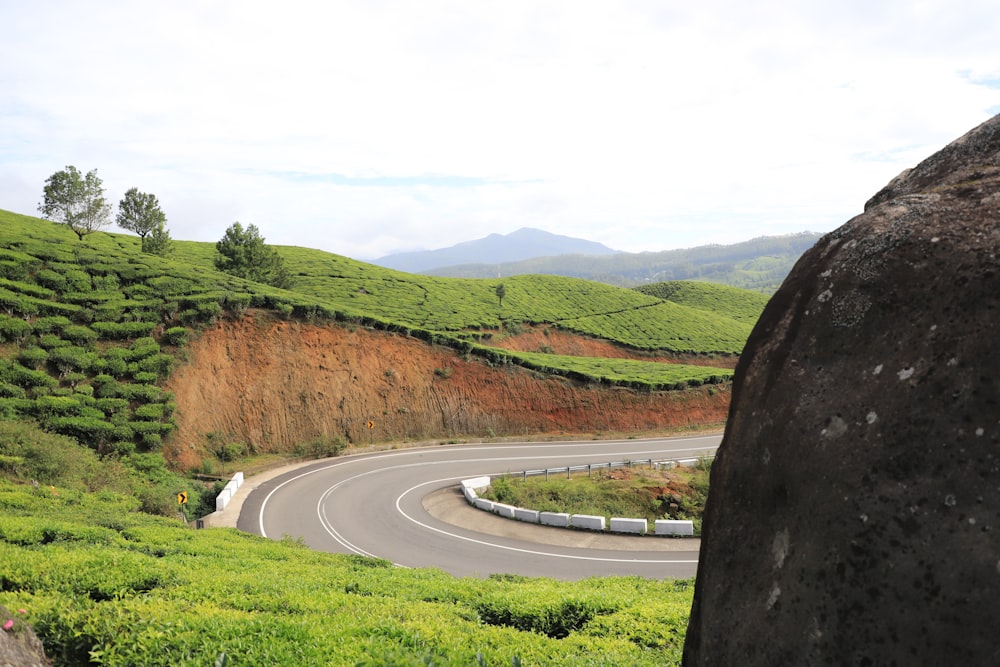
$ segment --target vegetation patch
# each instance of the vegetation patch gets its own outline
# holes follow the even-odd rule
[[[273,541],[226,529],[194,530],[177,521],[137,512],[135,497],[107,492],[96,494],[0,481],[0,606],[25,610],[22,621],[34,629],[55,664],[147,665],[214,664],[225,656],[229,664],[444,665],[615,665],[646,666],[679,665],[694,582],[613,577],[571,582],[521,577],[457,578],[435,570],[397,568],[381,560],[314,552],[291,540]]]
[[[612,517],[631,518],[645,518],[653,529],[653,522],[658,519],[692,520],[696,535],[700,535],[701,523],[707,496],[711,459],[702,459],[698,466],[680,466],[669,469],[657,470],[639,466],[609,470],[605,468],[574,473],[570,478],[532,476],[524,479],[515,475],[493,478],[491,486],[480,494],[484,498],[511,505],[540,511],[603,516],[609,521]]]

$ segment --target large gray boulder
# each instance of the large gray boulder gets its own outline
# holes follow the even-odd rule
[[[765,310],[750,337],[738,367],[727,428],[712,473],[693,608],[684,651],[684,665],[1000,665],[1000,381],[1000,116],[993,118],[898,177],[866,203],[865,212],[823,238],[802,257]]]

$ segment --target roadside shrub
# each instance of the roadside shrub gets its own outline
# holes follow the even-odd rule
[[[301,456],[307,456],[315,458],[324,458],[338,456],[346,449],[348,444],[342,437],[326,436],[321,436],[304,443],[297,444],[295,448],[296,455]]]

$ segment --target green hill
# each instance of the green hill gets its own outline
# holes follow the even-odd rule
[[[797,234],[763,237],[729,245],[710,245],[667,251],[596,255],[569,254],[509,262],[457,265],[426,271],[430,275],[453,277],[482,278],[499,275],[509,276],[525,274],[551,274],[586,279],[624,287],[642,286],[664,281],[706,281],[771,294],[778,288],[800,256],[823,235],[818,233],[803,232]]]
[[[214,244],[177,241],[171,259],[141,253],[138,237],[96,232],[80,240],[65,226],[0,210],[0,477],[0,559],[0,606],[24,610],[58,664],[211,664],[225,652],[238,664],[519,664],[677,664],[690,600],[689,583],[612,579],[573,583],[505,578],[468,582],[430,571],[397,570],[382,562],[324,554],[227,531],[192,531],[179,521],[152,515],[176,516],[176,493],[187,489],[195,516],[211,511],[215,491],[168,469],[159,451],[175,432],[174,399],[162,386],[201,329],[223,318],[240,318],[249,308],[264,309],[284,318],[349,327],[366,326],[446,345],[490,363],[508,363],[588,381],[651,390],[727,381],[732,372],[716,367],[511,351],[490,346],[492,336],[528,324],[543,324],[607,341],[631,350],[680,355],[738,355],[752,326],[756,301],[739,290],[672,285],[653,294],[558,276],[522,276],[501,281],[413,276],[312,249],[277,247],[297,283],[288,291],[246,281],[213,270]]]
[[[294,290],[283,290],[236,278],[213,270],[214,244],[178,241],[171,260],[141,253],[137,237],[99,232],[78,240],[68,227],[0,210],[0,417],[33,417],[53,431],[74,437],[103,453],[154,451],[173,430],[171,396],[159,388],[191,334],[220,317],[238,317],[248,308],[261,308],[304,321],[334,321],[395,331],[449,346],[492,363],[518,364],[540,372],[635,388],[667,389],[728,380],[732,373],[718,367],[618,360],[614,365],[590,358],[501,350],[488,344],[494,332],[524,323],[544,323],[634,349],[674,354],[738,354],[753,324],[753,298],[739,290],[715,288],[711,299],[693,296],[708,288],[674,288],[670,299],[589,281],[555,276],[519,276],[503,281],[504,299],[498,298],[498,281],[418,276],[385,269],[321,251],[294,247],[277,247],[296,282]]]

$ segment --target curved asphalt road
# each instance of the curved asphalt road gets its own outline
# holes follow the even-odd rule
[[[311,548],[331,552],[375,556],[408,567],[435,567],[458,576],[485,576],[502,573],[552,577],[567,580],[592,576],[635,575],[651,578],[694,576],[697,564],[698,540],[608,535],[531,525],[500,518],[470,507],[456,488],[460,480],[483,475],[623,460],[688,458],[714,452],[722,436],[713,435],[665,439],[460,445],[400,450],[320,461],[277,476],[254,489],[245,500],[236,526],[242,530],[274,538],[300,538]]]

